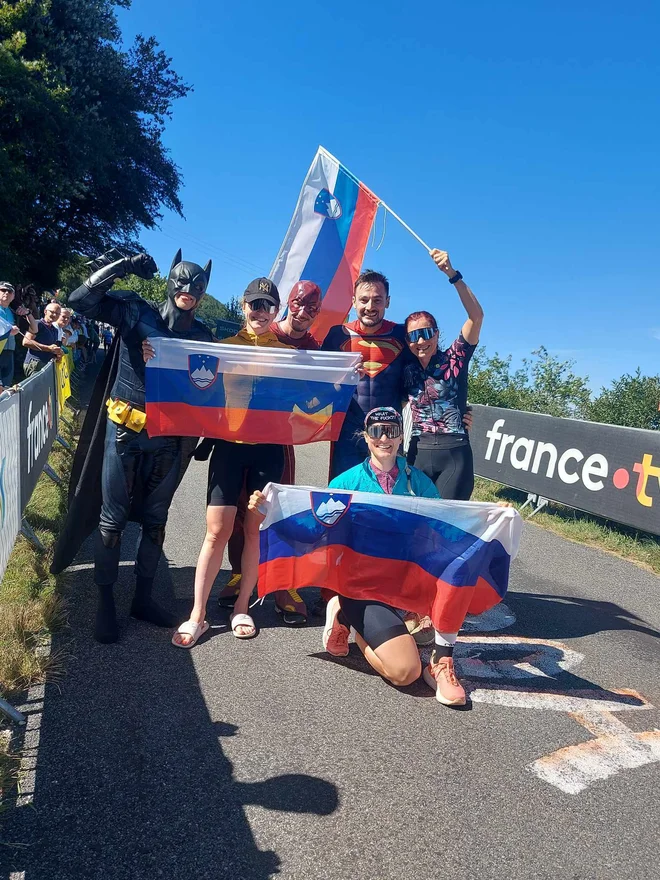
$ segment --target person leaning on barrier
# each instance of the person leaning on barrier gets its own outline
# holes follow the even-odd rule
[[[26,307],[19,305],[13,311],[10,307],[15,297],[15,288],[8,282],[0,282],[0,316],[13,327],[0,352],[0,392],[12,386],[15,366],[16,335],[21,331],[15,322],[19,317],[27,321],[30,332],[36,334],[38,330],[37,323]]]
[[[26,378],[45,367],[52,359],[58,360],[64,355],[60,345],[56,323],[60,315],[61,307],[56,303],[48,303],[44,310],[44,317],[37,322],[36,332],[27,331],[23,340],[23,345],[29,349],[23,368]]]

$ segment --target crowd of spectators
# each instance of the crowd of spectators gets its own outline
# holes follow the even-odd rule
[[[40,297],[33,285],[19,286],[3,280],[0,284],[0,316],[13,327],[0,353],[0,394],[10,390],[18,383],[41,369],[52,360],[58,360],[68,352],[72,353],[76,369],[82,372],[95,358],[97,351],[102,342],[105,351],[112,342],[113,332],[109,326],[83,317],[74,312],[63,303],[62,291],[45,290]]]

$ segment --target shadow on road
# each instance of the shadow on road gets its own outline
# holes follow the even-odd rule
[[[650,626],[641,618],[612,602],[598,601],[575,597],[556,596],[551,594],[516,592],[507,593],[506,602],[517,617],[516,623],[507,632],[535,638],[557,639],[579,637],[606,631],[627,630],[645,634],[660,639],[660,632]]]
[[[53,648],[72,655],[59,687],[48,684],[40,729],[36,779],[32,803],[15,807],[3,816],[3,839],[13,845],[0,847],[0,857],[7,868],[0,876],[29,880],[202,877],[265,880],[277,874],[280,863],[278,853],[258,849],[245,814],[245,805],[257,805],[270,810],[328,815],[337,808],[338,796],[334,784],[309,775],[287,774],[257,782],[237,782],[222,746],[222,737],[241,736],[241,730],[231,722],[231,705],[224,720],[210,718],[190,653],[170,648],[168,633],[133,621],[127,622],[118,645],[98,646],[90,636],[94,599],[91,566],[70,575],[70,629],[55,638]],[[132,590],[132,566],[123,565],[117,591],[120,616],[125,621]],[[173,586],[165,559],[160,570],[159,599],[173,606]],[[128,530],[124,544],[130,557],[131,542]],[[92,562],[80,553],[77,564]]]

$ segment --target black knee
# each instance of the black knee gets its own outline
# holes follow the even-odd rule
[[[103,545],[107,548],[115,548],[120,543],[121,537],[121,531],[111,530],[99,525],[99,532]]]
[[[159,525],[157,526],[151,526],[144,528],[144,532],[156,546],[161,547],[163,546],[165,538],[165,525]]]

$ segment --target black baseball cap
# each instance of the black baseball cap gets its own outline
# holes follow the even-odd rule
[[[396,424],[403,430],[403,420],[401,414],[395,409],[391,407],[376,407],[368,412],[365,418],[365,429],[374,424]]]
[[[249,303],[259,299],[264,299],[279,307],[280,303],[280,298],[278,289],[274,283],[269,278],[263,277],[252,280],[244,292],[244,302]]]
[[[15,289],[13,285],[9,282],[3,281],[4,282],[0,282],[0,289],[15,293]]]

